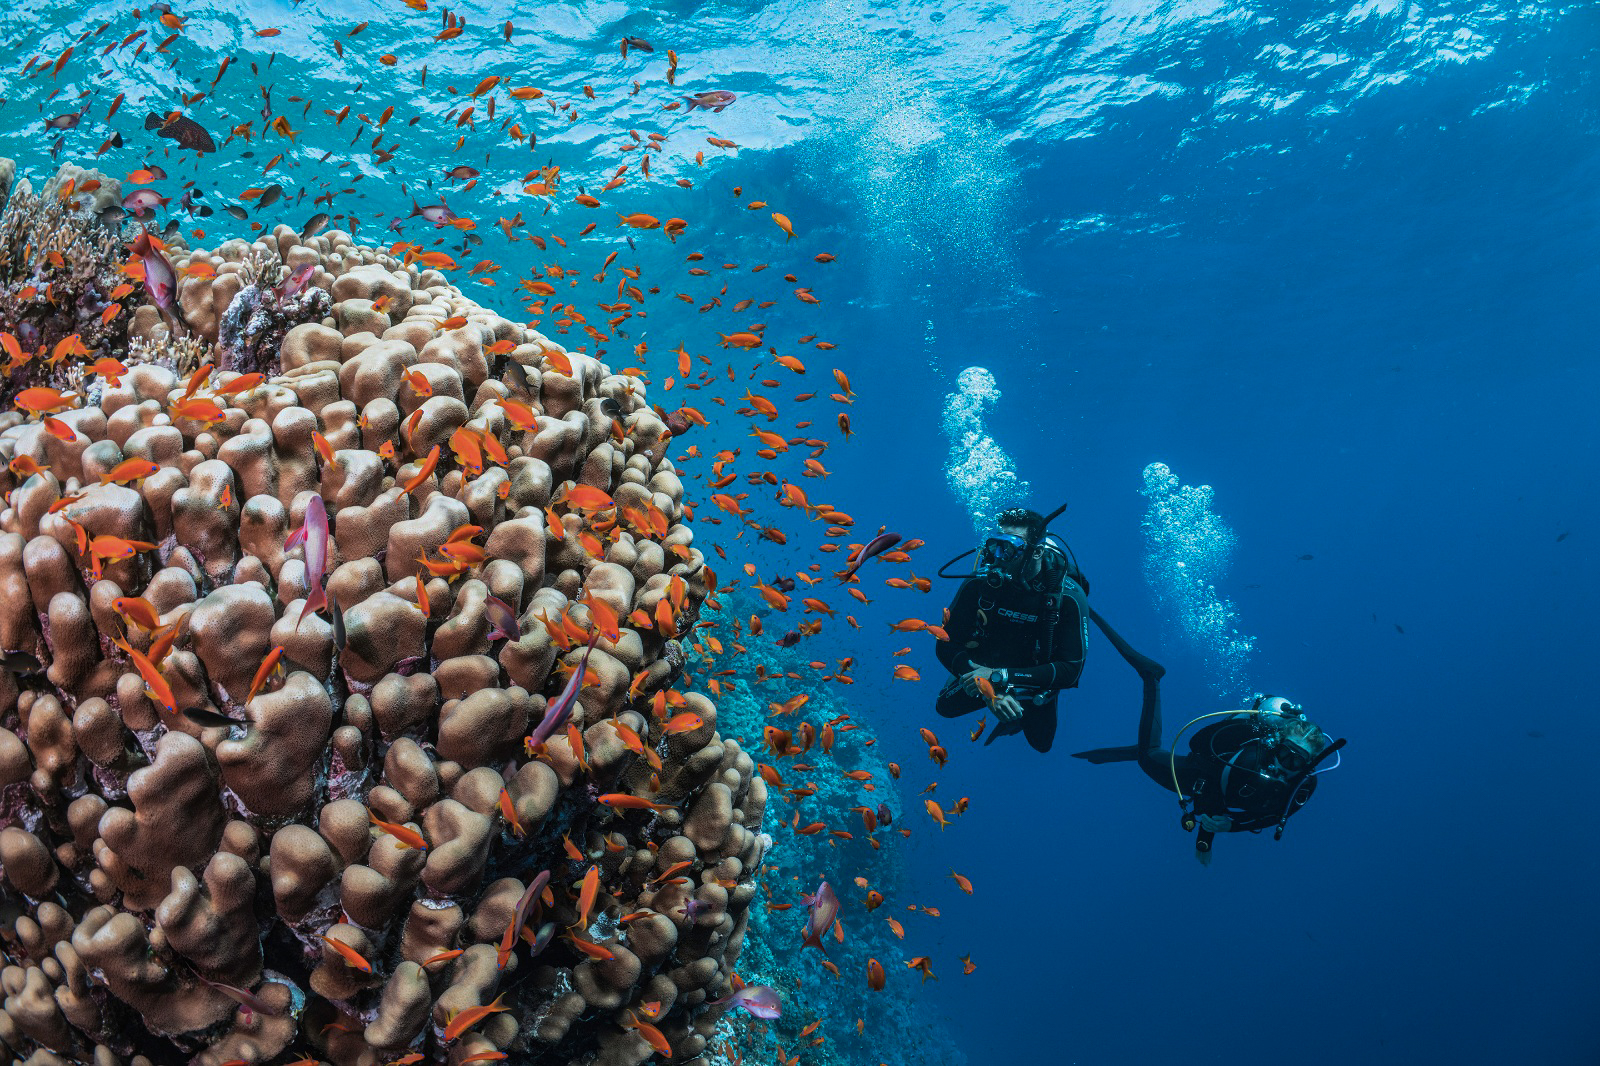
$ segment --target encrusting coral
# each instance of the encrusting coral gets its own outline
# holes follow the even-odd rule
[[[698,613],[716,586],[686,522],[683,487],[666,452],[671,434],[635,380],[470,302],[435,270],[418,271],[335,230],[305,241],[283,225],[257,239],[173,254],[177,312],[133,305],[124,346],[107,337],[88,351],[124,360],[125,371],[89,378],[75,406],[0,415],[0,488],[0,847],[0,1043],[27,1063],[260,1063],[288,1053],[365,1066],[420,1052],[441,1063],[501,1050],[517,1062],[639,1064],[666,1045],[674,1062],[697,1062],[724,1008],[763,857],[766,787],[739,743],[719,736],[711,700],[674,689]],[[531,752],[526,740],[541,724],[556,728]]]

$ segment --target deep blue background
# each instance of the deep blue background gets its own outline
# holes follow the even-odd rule
[[[826,300],[821,311],[775,310],[774,321],[822,321],[858,391],[854,440],[827,457],[834,475],[811,495],[926,541],[918,573],[971,544],[967,510],[946,484],[939,412],[962,367],[987,366],[1004,394],[989,424],[1043,511],[1073,501],[1060,525],[1094,584],[1094,604],[1137,646],[1166,663],[1167,731],[1220,703],[1194,649],[1158,613],[1144,580],[1139,471],[1152,460],[1216,489],[1215,508],[1239,534],[1226,594],[1258,642],[1249,681],[1299,699],[1349,750],[1283,841],[1224,839],[1209,870],[1194,862],[1172,798],[1128,766],[1089,767],[1067,753],[1134,739],[1137,679],[1097,637],[1081,691],[1069,695],[1056,751],[1039,757],[1015,741],[979,749],[928,710],[939,671],[925,642],[881,639],[883,622],[940,605],[889,598],[858,614],[866,630],[830,627],[816,648],[862,660],[851,701],[902,763],[907,807],[933,775],[915,728],[931,723],[955,753],[936,795],[971,797],[971,811],[943,835],[915,813],[909,850],[919,896],[944,916],[914,919],[906,954],[933,954],[938,978],[919,993],[946,1016],[971,1063],[1593,1063],[1598,1060],[1594,829],[1596,502],[1600,225],[1600,25],[1593,5],[1375,4],[1333,13],[1314,3],[1151,7],[795,2],[546,9],[540,46],[431,47],[400,5],[261,5],[249,25],[291,25],[308,37],[371,17],[370,39],[459,82],[501,71],[549,84],[625,83],[612,58],[622,32],[670,42],[743,99],[707,127],[746,146],[721,172],[781,204],[803,235],[789,255]],[[336,68],[324,43],[277,68],[280,100],[301,80],[322,106],[357,77],[384,77],[368,56]],[[27,5],[3,14],[9,69],[123,9],[56,12],[55,36],[37,37]],[[45,171],[36,80],[8,89],[4,150]],[[184,47],[232,50],[243,36],[221,12],[196,18]],[[449,135],[416,133],[400,156],[420,174],[449,164]],[[888,684],[888,653],[909,642],[927,681]],[[255,165],[217,160],[215,174],[235,189],[255,180]],[[760,560],[799,566],[816,559],[799,539]],[[396,181],[361,192],[403,214]],[[249,82],[233,86],[240,121],[259,103]],[[507,14],[472,4],[457,9],[482,27]],[[215,69],[218,51],[187,54],[194,76]],[[825,249],[841,260],[822,275],[804,258]],[[493,245],[484,251],[521,270],[523,252]],[[946,877],[952,866],[976,882],[969,900]],[[106,130],[85,128],[72,144],[94,149]],[[107,160],[114,173],[137,165],[133,151]],[[963,978],[954,956],[969,951],[979,968]],[[142,84],[123,70],[106,89]]]

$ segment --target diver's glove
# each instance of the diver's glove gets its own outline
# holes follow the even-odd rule
[[[1023,708],[1017,699],[1009,695],[1001,694],[996,697],[992,706],[998,717],[1003,721],[1009,721],[1022,718]]]
[[[962,688],[970,695],[979,695],[979,690],[976,682],[979,678],[988,680],[998,694],[1005,691],[1009,683],[1009,670],[1004,668],[993,668],[981,666],[976,667],[962,677]]]
[[[1197,819],[1200,826],[1213,833],[1225,833],[1231,831],[1233,823],[1231,818],[1226,815],[1220,815],[1200,814]]]

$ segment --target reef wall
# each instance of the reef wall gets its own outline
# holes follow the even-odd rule
[[[694,545],[664,423],[637,380],[466,300],[444,277],[330,232],[305,240],[281,225],[251,241],[114,256],[129,284],[124,345],[58,355],[50,343],[91,312],[35,300],[53,263],[21,257],[0,270],[0,330],[22,339],[11,359],[19,411],[0,412],[0,652],[0,940],[0,1043],[25,1063],[260,1063],[292,1055],[362,1066],[418,1055],[446,1064],[501,1052],[515,1062],[640,1064],[666,1044],[673,1062],[700,1063],[746,933],[762,860],[766,786],[737,742],[719,736],[712,700],[674,687],[716,578]],[[70,168],[36,197],[19,182],[0,225],[25,230],[55,208],[103,255],[96,204],[120,198],[114,178]],[[572,690],[571,722],[530,753],[526,740]],[[171,309],[157,307],[158,273],[168,261],[178,277]]]

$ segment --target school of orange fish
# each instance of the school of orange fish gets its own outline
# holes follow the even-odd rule
[[[794,271],[781,274],[788,292],[761,286],[768,261],[745,265],[691,249],[682,254],[682,276],[647,277],[644,267],[621,261],[623,249],[615,246],[596,267],[585,262],[601,223],[585,217],[607,208],[633,251],[645,239],[691,248],[699,229],[690,219],[629,210],[627,199],[645,188],[658,200],[665,185],[693,189],[709,149],[731,155],[740,146],[716,135],[703,136],[704,148],[671,154],[687,131],[629,128],[617,134],[613,147],[620,162],[596,177],[594,194],[553,161],[528,169],[517,182],[501,181],[487,196],[504,204],[493,223],[509,243],[527,247],[525,275],[512,284],[532,325],[557,334],[581,333],[586,339],[574,349],[597,357],[630,354],[634,365],[623,371],[663,393],[679,389],[704,395],[704,400],[660,412],[678,437],[712,425],[711,405],[719,433],[725,434],[729,414],[747,420],[753,446],[719,449],[706,456],[691,442],[678,459],[705,464],[697,475],[718,515],[700,513],[699,522],[734,527],[714,549],[724,560],[753,538],[784,546],[792,541],[766,501],[822,526],[814,551],[824,556],[845,552],[845,564],[831,574],[817,561],[788,576],[761,581],[754,563],[742,564],[750,587],[773,613],[701,622],[692,640],[699,657],[688,676],[716,695],[734,678],[775,691],[761,744],[770,762],[759,763],[760,776],[794,807],[788,823],[795,833],[855,840],[855,831],[805,812],[805,802],[817,789],[803,778],[812,768],[802,760],[814,748],[827,753],[858,727],[841,717],[817,730],[806,722],[791,732],[780,725],[808,699],[804,694],[783,698],[781,689],[799,676],[742,668],[747,643],[762,638],[786,647],[812,637],[838,617],[859,631],[861,624],[815,589],[828,583],[861,604],[870,603],[860,570],[868,562],[906,568],[880,580],[894,593],[928,593],[931,582],[909,568],[921,540],[905,540],[881,526],[859,543],[851,514],[812,499],[800,478],[819,486],[829,473],[822,460],[831,442],[817,426],[848,439],[855,396],[844,370],[829,367],[827,395],[810,383],[816,371],[798,355],[808,346],[820,354],[836,348],[814,329],[780,346],[767,322],[731,318],[774,308],[783,297],[814,307],[822,301]],[[338,110],[290,95],[276,111],[270,87],[259,85],[263,104],[259,118],[229,126],[219,147],[192,116],[230,72],[247,66],[260,82],[280,56],[225,57],[209,82],[181,95],[181,108],[157,108],[146,127],[176,145],[152,141],[126,183],[143,188],[126,196],[122,207],[136,219],[152,219],[156,208],[187,210],[191,236],[201,238],[212,206],[192,178],[177,189],[164,166],[193,162],[197,176],[205,155],[239,141],[273,146],[256,185],[240,190],[228,211],[235,219],[249,218],[243,203],[266,209],[287,194],[270,176],[299,174],[297,204],[314,188],[313,206],[325,208],[306,225],[311,232],[335,222],[352,231],[382,220],[382,215],[329,214],[340,197],[355,197],[364,174],[344,175],[352,161],[304,160],[295,142],[310,130],[327,137],[353,116],[358,127],[348,141],[367,155],[364,166],[389,164],[402,146],[389,127],[458,130],[453,151],[482,152],[483,166],[456,164],[438,178],[458,199],[483,184],[492,166],[505,171],[510,151],[529,152],[544,137],[559,144],[562,129],[579,121],[580,109],[613,107],[678,83],[680,55],[636,37],[619,42],[631,85],[622,100],[609,105],[590,84],[571,99],[508,75],[487,75],[469,87],[443,86],[448,112],[400,117],[395,104],[344,103]],[[90,87],[74,100],[65,87],[75,67],[122,52],[132,59],[172,57],[172,67],[191,19],[162,4],[131,13],[138,27],[100,47],[112,23],[104,23],[55,56],[31,56],[20,75],[62,83],[47,99],[62,98],[71,109],[45,119],[46,130],[69,131],[86,119],[99,90]],[[442,196],[436,205],[413,204],[413,215],[386,224],[400,236],[388,249],[407,263],[465,275],[457,283],[496,288],[507,267],[487,257],[461,269],[477,244],[479,222],[447,206]],[[46,351],[28,351],[11,333],[0,333],[8,373],[32,359],[83,361],[88,372],[114,384],[128,369],[112,355],[89,351],[73,337]],[[653,313],[680,328],[690,307],[719,325],[715,352],[691,351],[688,339],[662,353],[630,333],[646,328]],[[508,22],[499,28],[474,28],[448,9],[437,12],[437,30],[422,28],[428,0],[403,0],[417,15],[417,37],[466,49],[477,33],[499,33],[508,41],[531,35]],[[16,407],[43,421],[49,432],[71,441],[74,430],[55,416],[79,400],[49,388],[31,388],[16,396]],[[827,884],[801,902],[809,910],[804,944],[821,948],[823,933],[843,940],[845,921]],[[453,579],[482,559],[469,526],[447,544],[441,558],[421,560],[433,575]],[[170,415],[203,423],[223,415],[215,400],[199,395],[209,369],[193,374]],[[655,109],[658,125],[679,109],[717,114],[737,101],[733,92],[710,90],[667,100]],[[80,553],[98,567],[153,546],[104,536],[91,538],[80,528]],[[463,431],[449,442],[458,462],[468,470],[499,462],[490,436]],[[761,212],[785,244],[800,236],[787,216],[736,184],[730,194],[745,212]],[[165,649],[156,646],[147,654],[124,646],[163,704],[173,705],[156,664]],[[887,808],[865,801],[852,809],[873,849],[889,826]],[[565,502],[595,527],[610,504],[597,489],[570,491]],[[852,684],[855,659],[810,662],[814,683]],[[636,610],[625,624],[675,633],[672,599],[663,597],[654,616]],[[416,69],[392,52],[375,58],[394,72],[396,97],[403,77],[428,88],[428,67]],[[944,829],[969,806],[964,796],[947,809],[929,794],[923,804],[932,823]],[[940,625],[912,615],[891,626],[891,631],[947,639]],[[127,261],[128,282],[112,294],[119,301],[135,295],[148,257],[135,253]],[[151,463],[131,458],[105,476],[107,481],[128,482],[152,474]],[[141,600],[117,601],[123,618],[150,631],[158,627]],[[329,42],[341,60],[361,47],[362,21]],[[857,877],[863,912],[874,912],[888,901],[865,877]],[[923,728],[928,757],[942,770],[950,754],[936,734]],[[862,976],[874,991],[886,986],[886,966],[872,958]],[[662,521],[660,514],[627,513],[611,518],[645,530]],[[280,647],[259,667],[251,695],[279,668]],[[931,958],[916,956],[899,961],[924,979],[934,976]],[[243,391],[260,383],[258,375],[232,379],[216,396]],[[917,669],[898,663],[888,672],[894,680],[919,681]],[[877,784],[867,770],[846,774],[867,795]],[[436,447],[411,480],[421,485],[439,458]],[[774,619],[799,607],[798,619],[781,632],[771,632]],[[460,1032],[500,1006],[454,1020],[451,1028]],[[612,632],[625,621],[594,611],[599,630]],[[121,134],[109,130],[98,155],[123,147]],[[331,938],[328,943],[357,966],[366,963],[352,949]],[[437,234],[409,240],[402,233],[410,225],[430,226]],[[532,417],[510,400],[503,405],[512,423]],[[272,39],[290,31],[283,27],[259,27],[255,39]],[[561,352],[546,352],[556,372],[572,372]],[[413,370],[407,380],[420,395],[427,395],[427,379]],[[39,471],[24,457],[11,465],[23,478]],[[106,123],[124,105],[120,92],[104,109]],[[815,1020],[799,1033],[814,1044],[822,1042]],[[586,634],[564,620],[570,640],[581,646]],[[969,895],[974,887],[966,877],[952,870],[954,882]],[[672,720],[667,731],[694,729],[699,722]],[[602,795],[599,802],[625,805],[635,797]],[[681,705],[680,693],[658,693],[657,701]],[[905,935],[900,921],[880,916],[897,937]],[[835,260],[825,250],[810,257],[819,267]],[[381,823],[380,828],[398,837],[413,831]],[[742,585],[737,578],[717,590],[724,597]],[[768,911],[783,912],[796,904],[769,901]],[[833,405],[828,414],[807,414],[819,402]],[[744,391],[731,399],[714,391],[731,386]],[[834,962],[819,953],[818,962],[838,975]],[[119,303],[106,309],[107,320],[125,311]],[[362,90],[372,99],[382,99],[377,85]],[[964,973],[974,971],[970,956],[960,957]],[[425,603],[426,586],[418,576],[418,599]],[[910,906],[910,910],[937,915],[936,908]],[[977,741],[985,728],[981,721],[969,738]],[[62,195],[94,191],[87,184]],[[161,634],[169,646],[177,633]],[[162,246],[153,236],[144,247]]]

